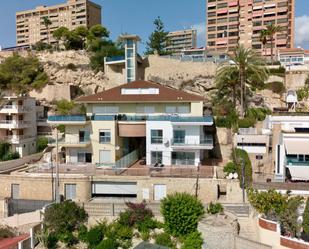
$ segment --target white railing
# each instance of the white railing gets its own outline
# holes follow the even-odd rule
[[[10,109],[20,111],[29,111],[32,109],[29,107],[22,106],[16,105],[5,105],[0,108],[2,109]]]
[[[30,125],[31,123],[30,121],[16,120],[0,120],[0,125],[10,125],[19,126],[26,125]]]

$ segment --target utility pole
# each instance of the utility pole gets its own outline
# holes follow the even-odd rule
[[[58,130],[56,126],[56,175],[55,192],[55,197],[56,203],[60,203],[59,186],[59,165],[58,154],[59,156],[58,149]]]
[[[53,160],[52,149],[50,153],[51,155],[51,176],[52,190],[51,188],[52,192],[52,202],[56,201],[55,200],[54,182],[53,167],[54,167],[53,162]]]
[[[245,202],[245,173],[244,158],[244,154],[242,157],[242,189],[243,201],[243,205]],[[244,151],[244,138],[242,138],[242,151]],[[243,152],[242,153],[243,155]]]

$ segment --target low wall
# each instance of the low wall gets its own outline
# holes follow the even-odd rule
[[[13,160],[8,161],[0,162],[0,173],[3,172],[12,170],[21,166],[28,163],[37,161],[42,157],[43,153],[38,153],[30,155],[29,155],[19,159]]]
[[[258,219],[259,230],[259,234],[260,240],[261,242],[271,246],[276,249],[284,249],[288,248],[297,249],[309,249],[309,243],[306,242],[302,240],[296,238],[292,238],[284,236],[281,236],[281,231],[280,226],[278,223],[268,220],[261,218]]]
[[[19,214],[14,215],[9,217],[0,219],[0,224],[5,225],[12,227],[18,227],[33,223],[38,223],[42,222],[42,218],[43,218],[40,210],[38,210],[36,211],[27,213]]]

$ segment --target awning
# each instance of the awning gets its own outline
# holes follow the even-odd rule
[[[237,6],[238,4],[238,2],[236,1],[232,2],[231,2],[227,5],[230,7]]]
[[[309,155],[309,140],[305,140],[303,139],[301,140],[285,140],[284,142],[287,152],[287,154],[294,154]]]
[[[222,10],[217,11],[217,14],[225,14],[229,11],[226,9]]]

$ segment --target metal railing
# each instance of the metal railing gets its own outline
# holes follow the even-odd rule
[[[169,115],[163,115],[159,116],[148,116],[147,120],[152,121],[163,121],[180,122],[209,122],[209,123],[213,122],[213,117],[211,116],[196,116],[188,117]]]
[[[63,137],[59,138],[58,139],[58,144],[90,144],[91,141],[90,138],[78,139],[71,139]],[[50,138],[49,140],[49,144],[56,144],[56,142],[55,138]]]
[[[130,166],[139,159],[139,153],[140,155],[139,149],[136,149],[115,162],[116,163],[97,163],[96,166],[99,167],[111,167],[115,170],[124,170]]]
[[[0,108],[2,109],[11,109],[19,111],[29,111],[32,109],[29,107],[17,105],[5,105]]]
[[[30,121],[14,120],[0,120],[0,125],[12,125],[17,126],[28,125],[32,123]]]
[[[108,62],[121,61],[125,60],[125,56],[114,56],[110,57],[106,57],[106,62]]]
[[[287,166],[307,166],[308,168],[309,164],[309,161],[300,161],[296,159],[287,159]]]

